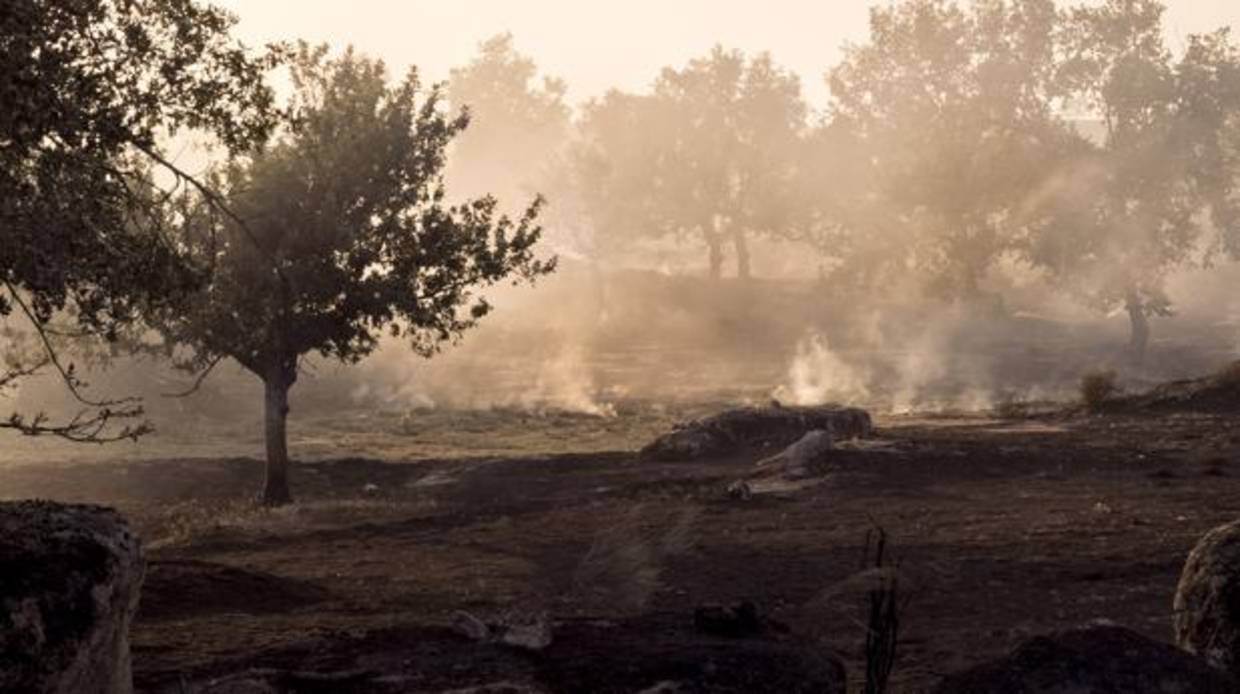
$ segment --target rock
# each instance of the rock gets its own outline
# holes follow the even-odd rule
[[[754,493],[750,484],[743,480],[731,483],[727,488],[726,493],[729,499],[741,501],[747,501],[751,499]]]
[[[59,504],[45,501],[0,502],[0,692],[76,694],[126,694],[133,691],[128,633],[138,602],[144,571],[142,546],[119,513],[102,507]]]
[[[486,624],[476,617],[466,612],[458,611],[453,616],[452,625],[452,629],[461,635],[469,639],[477,641],[489,641],[491,637],[491,630]]]
[[[510,646],[527,650],[538,651],[545,649],[552,643],[552,632],[550,622],[546,614],[540,613],[525,616],[519,619],[511,619],[497,629],[500,643]]]
[[[829,452],[834,450],[834,438],[829,430],[817,429],[807,433],[801,438],[778,454],[759,461],[756,465],[761,475],[774,475],[787,479],[802,479],[815,475],[821,468]]]
[[[1221,694],[1238,692],[1237,683],[1227,674],[1210,666],[1206,661],[1168,644],[1155,641],[1122,627],[1097,625],[1036,637],[1025,642],[1008,656],[947,677],[931,692],[939,694]]]
[[[1174,600],[1176,642],[1183,648],[1200,655],[1216,666],[1240,676],[1240,520],[1217,528],[1205,535],[1190,553],[1183,569]]]
[[[497,624],[488,624],[467,612],[459,611],[453,615],[452,630],[469,639],[482,643],[497,643],[526,650],[536,651],[544,649],[552,643],[552,631],[550,621],[545,613],[524,613],[519,616],[509,616]]]
[[[862,409],[837,407],[781,407],[734,409],[714,416],[677,426],[675,430],[658,438],[641,450],[644,457],[659,460],[690,460],[730,454],[745,450],[783,448],[798,441],[811,431],[820,430],[828,432],[837,440],[869,436],[872,431],[870,415]]]

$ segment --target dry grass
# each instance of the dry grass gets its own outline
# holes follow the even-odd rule
[[[151,548],[186,547],[224,541],[246,541],[265,537],[294,535],[305,532],[405,516],[425,509],[430,502],[418,504],[382,499],[332,499],[297,503],[281,507],[266,507],[254,501],[189,501],[169,506],[143,530]]]

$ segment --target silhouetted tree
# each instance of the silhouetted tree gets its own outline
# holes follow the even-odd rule
[[[446,179],[452,194],[463,197],[492,194],[504,201],[529,195],[550,160],[567,141],[570,123],[570,111],[564,100],[566,86],[561,80],[545,77],[539,83],[537,66],[532,60],[515,50],[512,34],[500,34],[482,43],[478,55],[469,65],[452,70],[446,92],[448,103],[453,112],[469,111],[470,127],[453,141],[450,150]]]
[[[279,49],[254,58],[228,36],[234,20],[226,12],[186,0],[5,0],[0,17],[0,318],[16,313],[27,318],[41,342],[41,356],[0,368],[0,390],[44,366],[55,367],[84,409],[68,422],[53,423],[44,415],[13,414],[0,421],[0,427],[28,434],[54,434],[73,440],[96,441],[133,437],[146,431],[145,425],[110,428],[115,421],[140,416],[141,408],[134,399],[93,399],[86,396],[72,364],[62,361],[54,348],[49,324],[57,315],[71,323],[71,332],[112,340],[143,311],[168,307],[202,278],[164,234],[163,194],[152,185],[152,166],[183,177],[160,152],[158,137],[186,129],[208,133],[234,153],[247,149],[264,138],[277,116],[262,75],[280,59]]]
[[[160,315],[158,323],[171,341],[191,348],[194,357],[185,365],[205,371],[224,358],[232,358],[265,384],[267,474],[261,500],[271,505],[289,502],[287,435],[288,393],[298,377],[300,360],[310,352],[353,364],[373,351],[384,333],[407,339],[416,353],[428,356],[475,324],[490,308],[474,289],[505,279],[530,280],[552,270],[553,263],[535,259],[537,201],[516,223],[497,214],[495,198],[487,197],[453,207],[446,206],[441,182],[447,146],[467,125],[466,117],[445,117],[438,88],[422,89],[414,72],[390,87],[383,65],[349,51],[333,60],[325,49],[302,45],[291,67],[295,89],[291,127],[246,162],[236,162],[218,175],[236,218],[189,210],[181,240],[201,262],[215,268],[211,280],[188,310]]]
[[[742,53],[716,47],[709,56],[691,61],[684,69],[664,69],[650,95],[637,96],[614,92],[587,107],[581,125],[581,145],[570,162],[580,179],[578,189],[584,191],[588,214],[597,233],[618,238],[677,236],[698,238],[707,246],[711,278],[721,277],[725,246],[731,244],[736,253],[738,277],[747,278],[751,272],[748,239],[752,234],[783,234],[793,225],[797,210],[793,188],[797,148],[805,127],[806,110],[797,77],[776,66],[767,53],[748,60]]]
[[[834,99],[830,122],[815,139],[821,152],[817,171],[835,170],[831,178],[846,194],[823,191],[818,224],[825,227],[830,253],[844,253],[843,264],[862,264],[862,275],[881,280],[894,273],[919,272],[939,295],[951,298],[978,297],[983,275],[1027,230],[1012,220],[1028,194],[1062,154],[1068,134],[1054,111],[1056,97],[1054,36],[1056,12],[1052,0],[1005,1],[987,0],[964,8],[947,0],[908,0],[872,10],[868,42],[847,48],[844,60],[827,75]]]
[[[1136,360],[1143,359],[1150,333],[1149,317],[1171,315],[1171,305],[1163,287],[1165,277],[1178,266],[1202,261],[1217,231],[1235,229],[1236,182],[1240,171],[1233,137],[1240,108],[1240,56],[1225,32],[1190,38],[1187,51],[1177,63],[1163,43],[1163,4],[1155,0],[1109,0],[1099,5],[1074,8],[1064,17],[1065,55],[1059,76],[1072,98],[1087,107],[1087,116],[1100,124],[1100,133],[1092,137],[1083,129],[1072,157],[1039,193],[1034,213],[1044,215],[1042,228],[1029,239],[1028,258],[1086,303],[1108,312],[1122,306],[1131,323],[1130,351]]]

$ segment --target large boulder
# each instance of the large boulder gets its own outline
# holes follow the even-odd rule
[[[1217,528],[1207,533],[1190,553],[1183,569],[1174,600],[1175,627],[1177,642],[1181,647],[1204,657],[1216,666],[1240,675],[1240,520]]]
[[[65,505],[44,501],[0,502],[0,691],[36,694],[117,694],[133,692],[128,637],[128,630],[138,602],[144,567],[140,542],[117,512],[102,507]]]
[[[641,450],[644,457],[659,460],[690,460],[732,454],[736,452],[781,448],[796,442],[812,431],[822,430],[838,441],[871,436],[872,424],[869,414],[861,409],[830,406],[814,407],[793,407],[773,406],[761,408],[753,407],[727,411],[717,415],[679,425],[673,431],[658,438]]]
[[[1173,646],[1155,641],[1123,627],[1095,625],[1033,638],[1021,645],[1008,656],[947,677],[932,691],[936,694],[1223,694],[1239,692],[1238,683],[1227,674],[1210,666],[1206,661]]]

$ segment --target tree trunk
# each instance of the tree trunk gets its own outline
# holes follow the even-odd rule
[[[268,506],[278,506],[291,503],[292,499],[289,488],[288,475],[289,462],[287,444],[288,393],[293,381],[279,370],[274,370],[264,378],[265,397],[266,478],[261,497],[261,503]]]
[[[715,234],[707,237],[707,243],[709,248],[710,276],[710,280],[720,280],[722,276],[722,269],[724,258],[722,241]]]
[[[1137,364],[1143,363],[1148,344],[1150,331],[1148,315],[1144,303],[1136,292],[1130,292],[1126,300],[1126,307],[1130,320],[1131,331],[1129,347],[1131,355]]]
[[[747,280],[751,278],[751,258],[746,235],[744,231],[738,229],[732,233],[733,244],[737,255],[737,277],[742,280]]]

